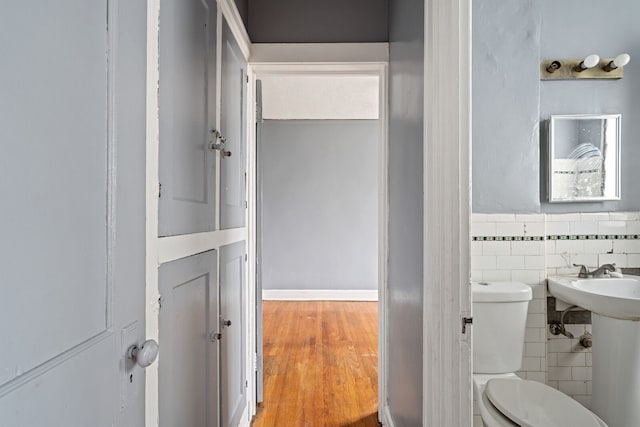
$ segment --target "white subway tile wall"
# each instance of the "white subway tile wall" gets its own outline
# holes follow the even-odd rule
[[[572,340],[561,335],[555,336],[548,332],[547,360],[548,366],[548,384],[553,387],[571,396],[589,409],[591,405],[591,383],[592,375],[591,364],[592,349],[582,347],[579,342],[579,337],[586,332],[591,332],[591,325],[581,325],[571,324],[564,327],[575,336]]]
[[[574,334],[574,339],[550,335],[547,326],[546,277],[552,275],[576,274],[578,270],[573,264],[583,264],[591,268],[607,263],[615,263],[620,267],[640,268],[640,212],[613,212],[609,213],[539,214],[472,214],[471,266],[472,281],[518,281],[530,285],[533,291],[533,299],[530,304],[527,320],[522,368],[517,374],[522,378],[544,382],[573,397],[587,407],[591,405],[591,349],[585,349],[579,343],[579,337],[586,331],[591,332],[591,325],[566,325],[567,329]],[[474,425],[482,426],[476,404],[474,405]],[[593,337],[595,346],[598,338]]]

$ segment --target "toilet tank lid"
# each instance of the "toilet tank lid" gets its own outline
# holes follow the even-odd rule
[[[519,282],[477,282],[472,284],[472,302],[505,302],[528,301],[532,299],[532,292],[531,287]]]

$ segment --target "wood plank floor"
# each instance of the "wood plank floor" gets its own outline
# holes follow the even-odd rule
[[[264,301],[263,307],[264,385],[264,401],[259,407],[252,425],[256,427],[334,427],[377,426],[377,400],[378,378],[377,367],[378,319],[376,302],[309,301],[302,302],[277,301]]]

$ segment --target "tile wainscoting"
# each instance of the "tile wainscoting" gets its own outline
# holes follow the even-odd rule
[[[573,264],[583,264],[593,268],[606,263],[613,263],[622,268],[640,268],[640,212],[612,212],[608,213],[539,214],[472,214],[471,275],[473,281],[518,281],[530,285],[533,291],[533,299],[529,305],[522,368],[517,374],[523,378],[544,382],[568,394],[589,408],[591,401],[591,350],[581,347],[577,338],[586,331],[591,331],[591,324],[571,324],[566,327],[574,335],[574,339],[551,335],[548,331],[547,294],[545,277],[552,275],[577,274],[578,270]],[[556,310],[566,307],[562,302],[558,302]],[[597,337],[593,337],[593,343],[597,346]]]

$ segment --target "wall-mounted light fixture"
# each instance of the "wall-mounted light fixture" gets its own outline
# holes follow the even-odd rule
[[[631,57],[627,54],[621,54],[614,58],[601,58],[597,55],[593,54],[581,59],[543,60],[541,64],[540,72],[541,80],[558,80],[581,79],[619,79],[624,77],[624,66],[628,64]]]

